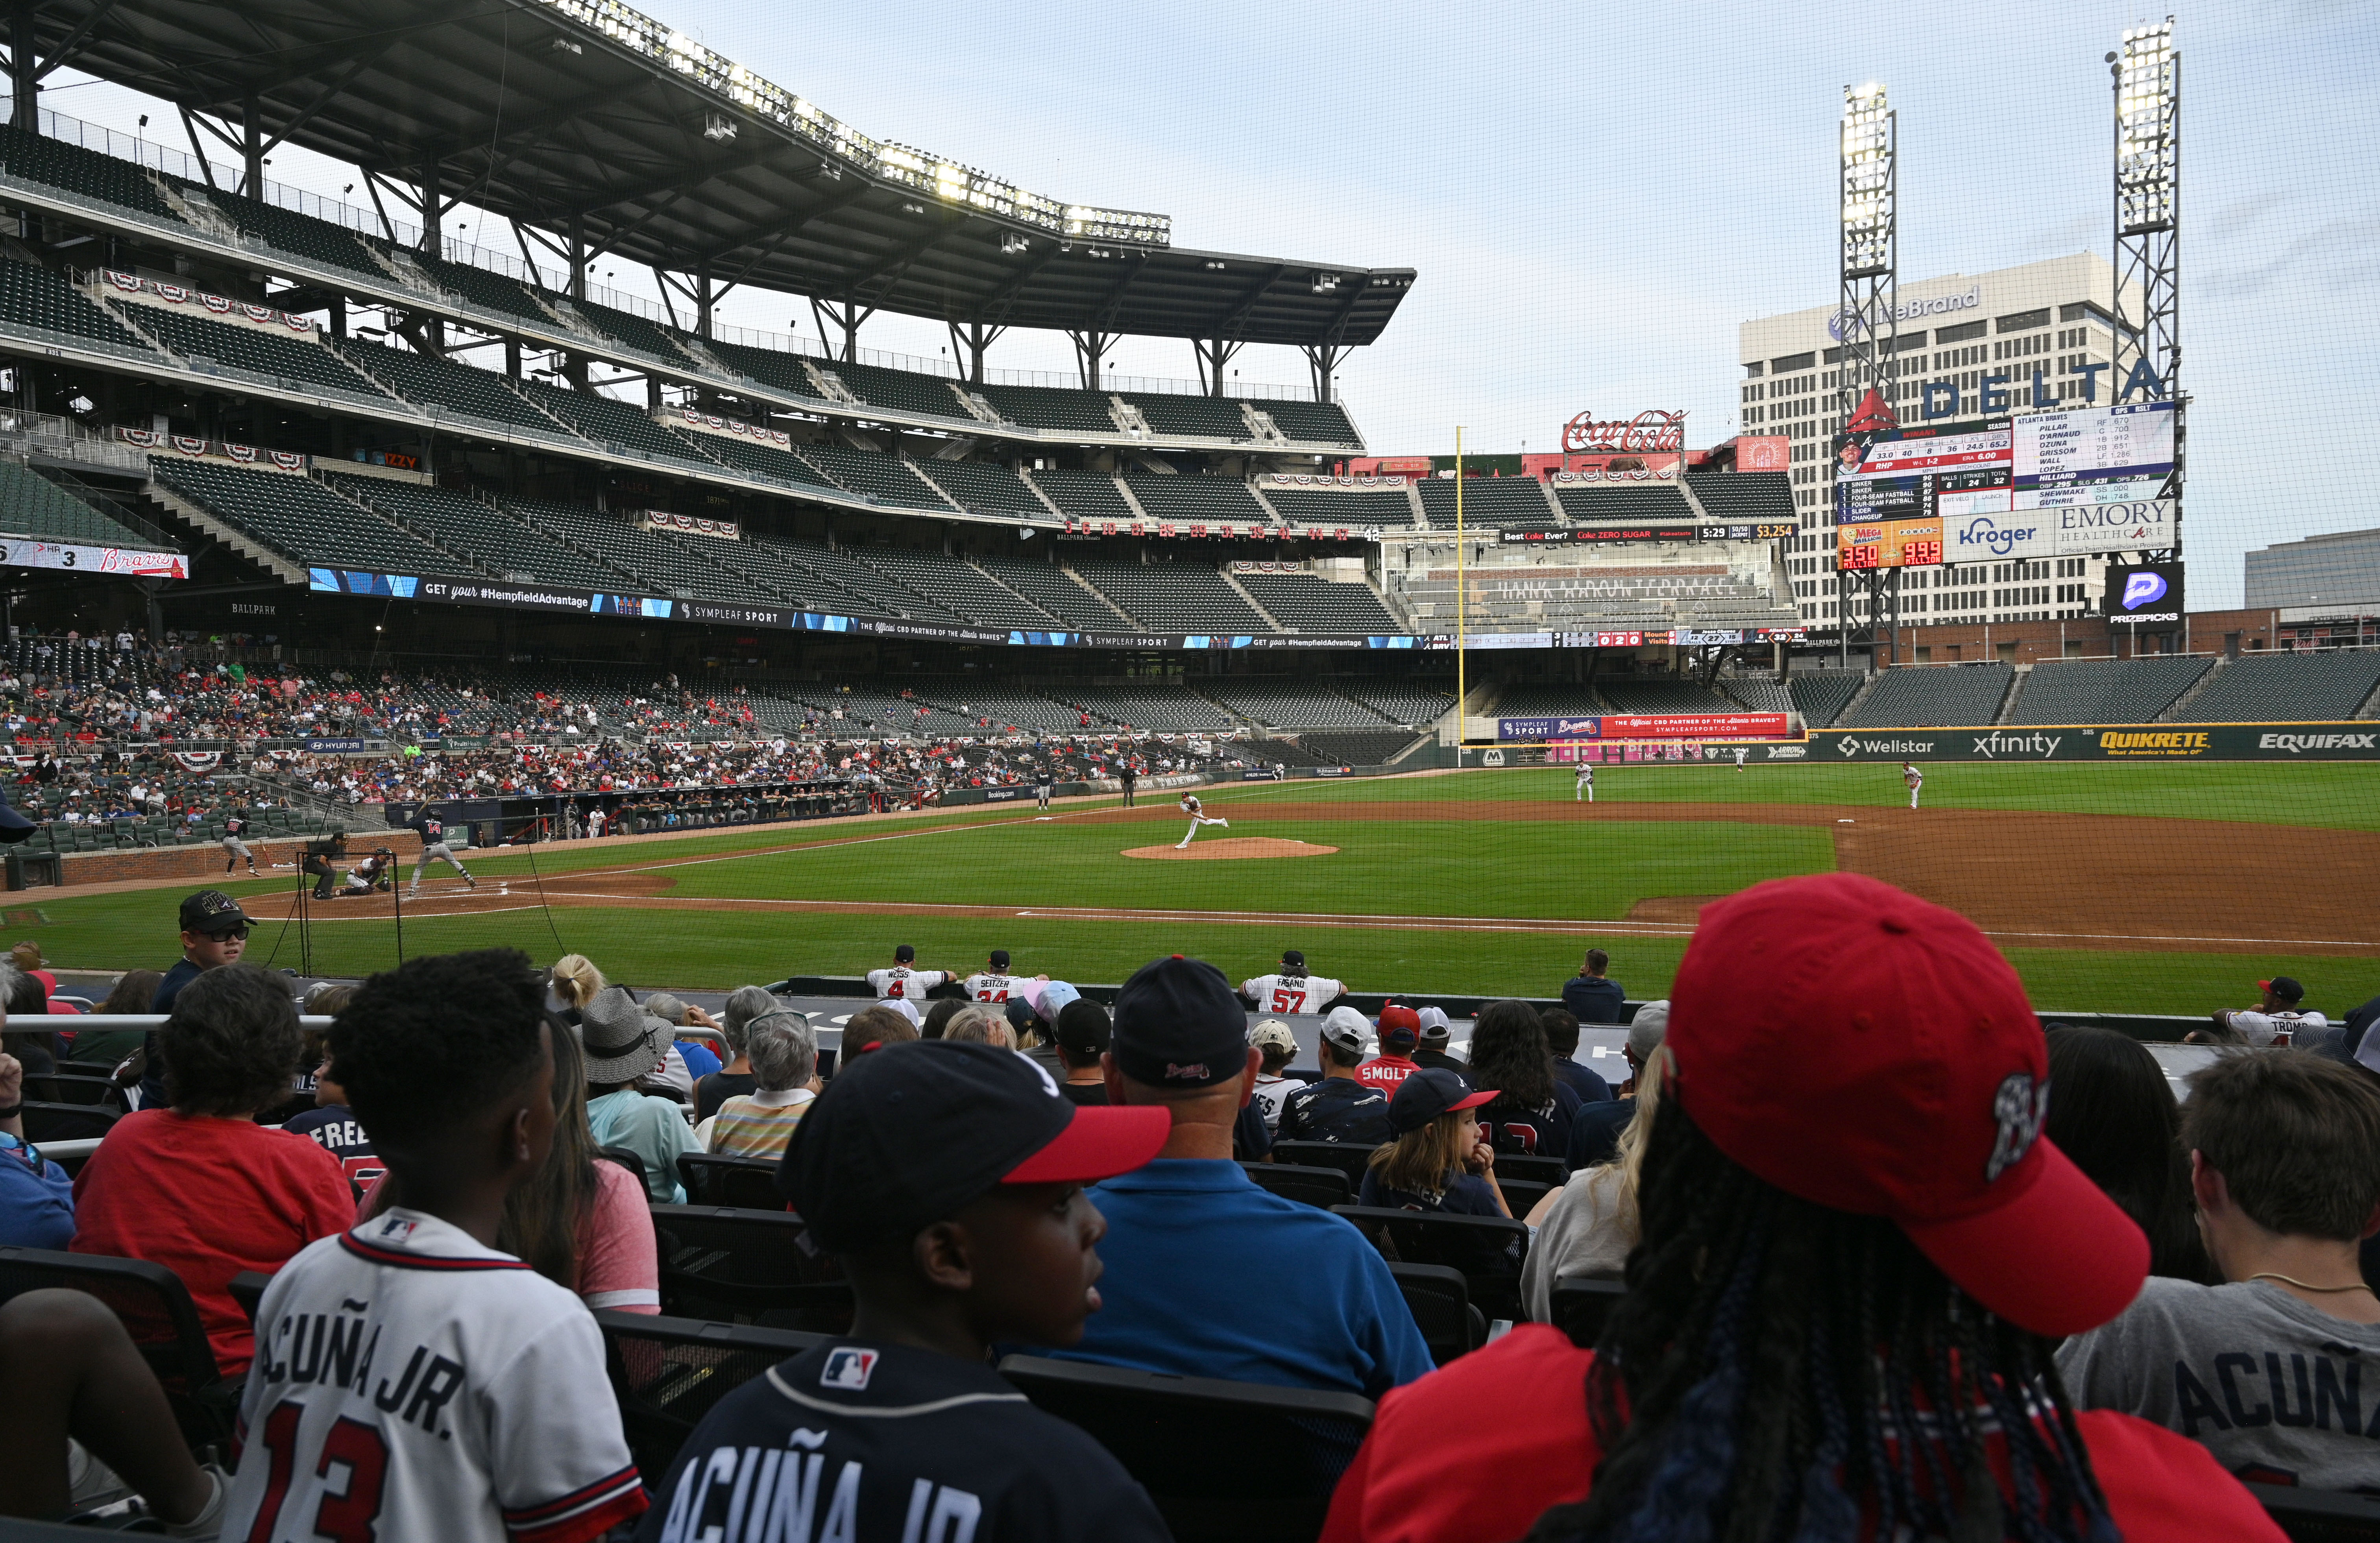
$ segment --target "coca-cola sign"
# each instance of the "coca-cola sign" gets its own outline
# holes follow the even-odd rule
[[[1590,412],[1581,412],[1563,427],[1563,449],[1566,454],[1602,452],[1631,453],[1675,453],[1683,450],[1683,411],[1645,410],[1630,419],[1596,420]]]

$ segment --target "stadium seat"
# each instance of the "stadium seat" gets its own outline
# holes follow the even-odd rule
[[[597,1148],[595,1154],[598,1159],[611,1161],[625,1169],[635,1176],[640,1185],[648,1184],[649,1178],[640,1155],[630,1149],[623,1148],[605,1147]]]
[[[1363,440],[1339,404],[1267,399],[1256,404],[1292,442],[1316,443],[1361,450]]]
[[[1178,1543],[1308,1543],[1318,1535],[1332,1489],[1371,1426],[1374,1405],[1359,1395],[1176,1376],[1082,1362],[1009,1355],[997,1369],[1038,1407],[1075,1424],[1100,1442],[1149,1493]]]
[[[1337,1169],[1346,1175],[1351,1190],[1360,1186],[1361,1177],[1375,1148],[1358,1144],[1291,1139],[1276,1141],[1270,1149],[1274,1163]]]
[[[32,468],[12,460],[0,460],[0,529],[7,534],[106,547],[146,549],[157,545],[153,538],[142,537]]]
[[[103,1137],[119,1116],[118,1111],[81,1102],[53,1102],[24,1100],[21,1106],[26,1140],[37,1144]]]
[[[659,1487],[686,1438],[720,1399],[767,1369],[823,1342],[823,1334],[672,1317],[633,1314],[605,1309],[592,1314],[603,1335],[607,1373],[619,1405],[625,1434],[638,1467],[649,1486]]]
[[[2196,696],[2181,705],[2176,718],[2195,723],[2269,722],[2273,723],[2333,722],[2353,718],[2380,688],[2380,650],[2307,650],[2251,653],[2228,662]]]
[[[1285,523],[1334,529],[1412,529],[1415,519],[1412,503],[1405,491],[1378,489],[1325,490],[1315,488],[1267,486],[1263,496]]]
[[[114,1311],[160,1381],[179,1427],[193,1449],[231,1441],[239,1385],[224,1379],[188,1288],[168,1268],[146,1260],[0,1245],[0,1303],[30,1291],[53,1288],[81,1290],[96,1297]]]
[[[1831,726],[1865,682],[1865,675],[1842,669],[1791,674],[1787,685],[1794,709],[1803,714],[1806,726],[1813,729]]]
[[[273,1278],[271,1273],[255,1270],[242,1270],[232,1277],[226,1287],[227,1293],[240,1308],[252,1329],[255,1325],[261,1299]]]
[[[2010,724],[2050,724],[2150,723],[2201,680],[2215,664],[2212,655],[2170,655],[2121,660],[2045,661],[2034,665],[2020,683],[2018,696],[2004,718]]]
[[[776,1160],[686,1152],[676,1157],[675,1166],[692,1206],[767,1210],[789,1209],[774,1181],[780,1164]]]
[[[1367,584],[1336,582],[1307,576],[1244,574],[1235,576],[1241,586],[1281,628],[1292,633],[1350,636],[1393,635],[1404,631]]]
[[[38,1087],[49,1094],[49,1102],[68,1106],[93,1106],[123,1112],[125,1096],[108,1075],[96,1070],[79,1072],[61,1070],[48,1075],[30,1075],[25,1079],[29,1088]]]
[[[1392,1262],[1389,1267],[1437,1365],[1441,1367],[1485,1343],[1488,1324],[1483,1313],[1470,1303],[1467,1281],[1460,1270],[1437,1265]]]
[[[1596,1344],[1611,1312],[1626,1294],[1625,1282],[1615,1278],[1565,1275],[1558,1277],[1549,1293],[1549,1306],[1553,1326],[1560,1329],[1579,1346],[1590,1348]]]
[[[1501,1172],[1505,1160],[1500,1157],[1498,1160],[1499,1174],[1498,1183],[1512,1214],[1515,1219],[1525,1218],[1545,1195],[1557,1186],[1541,1181],[1504,1177]]]
[[[80,343],[95,344],[113,352],[136,354],[154,363],[155,350],[55,273],[12,260],[0,259],[0,322],[63,335]]]
[[[1242,1162],[1243,1167],[1258,1186],[1274,1195],[1327,1209],[1348,1203],[1352,1199],[1351,1185],[1341,1170],[1269,1162]]]
[[[1031,471],[1029,478],[1068,517],[1130,522],[1137,517],[1122,494],[1114,479],[1107,474],[1075,469]]]
[[[1519,1272],[1530,1235],[1524,1222],[1514,1219],[1415,1211],[1342,1204],[1332,1210],[1354,1223],[1392,1262],[1430,1263],[1456,1269],[1465,1275],[1474,1303],[1489,1318],[1519,1322],[1525,1317],[1519,1290]]]
[[[2245,1487],[2293,1543],[2380,1543],[2380,1495],[2320,1490],[2250,1482]]]
[[[1496,1157],[1496,1169],[1500,1183],[1506,1180],[1531,1183],[1557,1188],[1567,1182],[1569,1171],[1564,1160],[1558,1157],[1500,1153]],[[1514,1209],[1517,1215],[1522,1209],[1517,1204]]]
[[[2015,677],[2010,665],[1998,661],[1968,665],[1900,667],[1885,671],[1864,699],[1840,718],[1840,726],[1857,728],[1947,727],[1988,725],[1995,723]]]
[[[832,1260],[811,1250],[801,1218],[788,1211],[656,1204],[651,1209],[657,1241],[663,1311],[675,1316],[828,1332],[846,1332],[854,1307],[849,1284],[835,1277]]]

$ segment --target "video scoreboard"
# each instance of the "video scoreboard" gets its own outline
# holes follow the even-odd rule
[[[1944,562],[1943,523],[1938,519],[1903,519],[1840,526],[1837,530],[1839,565],[1845,571],[1873,569],[1937,566]]]

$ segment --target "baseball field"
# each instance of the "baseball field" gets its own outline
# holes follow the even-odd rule
[[[2380,776],[2353,763],[1930,764],[1914,810],[1896,765],[1613,766],[1599,769],[1594,804],[1576,801],[1569,768],[1466,771],[1346,782],[1304,780],[1199,788],[1211,825],[1177,853],[1187,822],[1170,794],[1062,800],[1044,818],[1028,803],[681,836],[654,836],[467,854],[478,890],[439,867],[401,916],[406,954],[506,942],[544,960],[575,950],[637,987],[718,988],[796,975],[857,975],[909,942],[926,967],[976,967],[992,947],[1009,948],[1020,971],[1110,983],[1161,953],[1191,953],[1245,976],[1299,946],[1316,969],[1372,991],[1551,994],[1590,945],[1610,952],[1613,974],[1635,998],[1663,995],[1702,903],[1768,878],[1844,869],[1883,879],[1969,914],[2006,950],[2043,1010],[2193,1013],[2252,1002],[2257,978],[2293,974],[2333,1015],[2380,989]],[[8,935],[36,936],[60,968],[162,967],[176,956],[172,905],[197,882],[12,896]],[[314,974],[364,974],[396,959],[400,918],[389,895],[312,903],[303,945]],[[278,967],[301,964],[293,872],[227,885],[258,921],[249,958]]]

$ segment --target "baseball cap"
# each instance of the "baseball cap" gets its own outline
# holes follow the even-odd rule
[[[1205,962],[1173,954],[1145,966],[1119,989],[1114,1010],[1111,1050],[1121,1069],[1132,1079],[1160,1088],[1206,1087],[1241,1075],[1247,1066],[1248,1031],[1240,1001],[1220,970]]]
[[[2301,1002],[2306,994],[2303,986],[2294,978],[2282,976],[2258,982],[2260,989],[2268,991],[2277,1000],[2291,1003]]]
[[[1724,1154],[1767,1183],[1819,1206],[1891,1220],[1935,1265],[1987,1309],[2039,1335],[2067,1336],[2110,1319],[2133,1300],[2147,1271],[2148,1245],[2140,1229],[2042,1134],[2049,1099],[2046,1039],[2011,966],[1966,918],[1868,877],[1839,873],[1764,882],[1706,907],[1676,976],[1668,1034],[1676,1099]]]
[[[13,808],[5,797],[0,797],[0,844],[11,844],[26,840],[37,827],[37,823]]]
[[[1320,1032],[1321,1038],[1342,1051],[1354,1054],[1363,1054],[1370,1033],[1370,1025],[1360,1011],[1349,1006],[1342,1005],[1331,1009],[1325,1017]]]
[[[989,958],[990,965],[994,968],[1004,970],[1009,966],[1011,960],[1010,953],[1003,949],[997,949],[990,952]]]
[[[1303,971],[1305,965],[1305,960],[1302,951],[1294,949],[1284,950],[1281,957],[1281,964],[1285,967]]]
[[[1297,1042],[1292,1030],[1286,1023],[1279,1019],[1265,1019],[1248,1032],[1247,1043],[1252,1047],[1285,1049],[1293,1054],[1297,1048]]]
[[[839,1252],[908,1237],[1003,1184],[1089,1183],[1136,1169],[1161,1150],[1172,1126],[1169,1112],[1159,1107],[1075,1106],[1048,1073],[1028,1058],[985,1045],[944,1040],[914,1040],[886,1047],[845,1064],[796,1125],[776,1182],[824,1248]]]
[[[1627,1047],[1635,1056],[1639,1064],[1644,1063],[1663,1041],[1668,1028],[1671,1006],[1670,999],[1658,999],[1641,1004],[1628,1027]]]
[[[208,890],[191,893],[179,905],[179,930],[215,934],[253,924],[233,898],[220,890]]]
[[[1451,1040],[1451,1024],[1447,1014],[1441,1007],[1428,1006],[1417,1011],[1418,1037],[1421,1041],[1443,1044]]]
[[[1483,1105],[1499,1097],[1496,1090],[1474,1091],[1456,1073],[1441,1068],[1425,1068],[1403,1078],[1390,1100],[1388,1118],[1391,1130],[1400,1135],[1417,1131],[1443,1114]]]
[[[903,944],[896,947],[895,954],[896,964],[908,964],[914,962],[916,955],[916,951],[913,945]]]
[[[1384,1003],[1378,1021],[1380,1046],[1384,1053],[1409,1051],[1417,1047],[1420,1037],[1420,1017],[1414,1009],[1392,1002]]]
[[[1067,1005],[1081,998],[1081,992],[1070,983],[1060,980],[1035,983],[1040,989],[1034,999],[1041,1018],[1053,1025]]]

